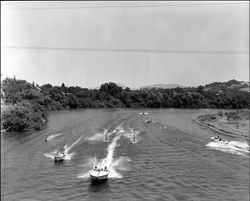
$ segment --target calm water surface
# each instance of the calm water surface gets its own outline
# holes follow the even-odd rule
[[[223,136],[230,143],[226,144],[210,142],[209,138],[219,134],[213,131],[203,128],[192,121],[193,117],[206,112],[217,112],[213,110],[176,110],[172,109],[160,110],[146,110],[149,115],[140,115],[141,110],[109,109],[111,110],[83,110],[55,112],[51,114],[47,128],[38,132],[23,134],[5,133],[1,135],[1,200],[11,201],[16,200],[22,201],[35,200],[50,200],[54,201],[75,200],[177,200],[203,201],[210,200],[234,200],[249,201],[249,143],[241,139]],[[88,172],[97,162],[107,165],[110,170],[108,181],[97,185],[91,183]],[[67,154],[65,162],[55,163],[52,156],[56,150],[65,150]],[[148,119],[152,119],[154,123],[144,123]],[[109,138],[106,143],[104,136],[105,132]],[[46,135],[50,136],[49,141],[45,142]]]

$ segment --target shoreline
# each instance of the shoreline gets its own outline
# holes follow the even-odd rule
[[[232,137],[237,137],[244,138],[246,140],[250,140],[249,136],[248,136],[244,134],[230,131],[226,129],[222,128],[218,126],[213,125],[210,123],[200,121],[199,118],[205,117],[203,116],[207,114],[203,114],[193,118],[193,121],[202,126],[210,129],[217,132],[222,134],[225,135]]]

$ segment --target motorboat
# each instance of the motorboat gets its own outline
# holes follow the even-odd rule
[[[52,139],[50,135],[49,137],[48,134],[45,139],[46,142],[50,141]]]
[[[57,152],[56,155],[54,155],[55,162],[60,162],[64,161],[65,154],[60,152]]]
[[[109,169],[108,171],[107,167],[103,168],[99,168],[95,167],[89,172],[90,178],[91,176],[92,181],[103,181],[108,179]]]
[[[225,140],[224,140],[219,136],[215,136],[217,137],[213,137],[209,138],[212,140],[210,141],[219,142],[226,144],[229,142]]]
[[[155,121],[150,120],[146,120],[145,123],[155,123]]]
[[[148,113],[146,112],[142,112],[138,114],[142,115],[148,115]]]

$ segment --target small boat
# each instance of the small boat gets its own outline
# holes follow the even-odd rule
[[[105,167],[104,169],[102,168],[98,168],[96,167],[92,169],[89,173],[90,177],[91,177],[92,181],[103,181],[108,179],[109,170]]]
[[[150,120],[146,120],[145,123],[155,123],[155,121]]]
[[[45,141],[47,142],[52,138],[50,136],[46,135]]]
[[[54,156],[55,162],[60,162],[64,161],[65,154],[63,153],[57,152],[56,156],[55,154]]]
[[[212,140],[210,141],[219,142],[226,144],[229,142],[225,140],[224,140],[219,136],[215,137],[211,137],[210,139]]]
[[[142,112],[138,114],[142,115],[148,115],[148,113],[146,112]]]

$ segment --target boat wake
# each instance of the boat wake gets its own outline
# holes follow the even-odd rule
[[[103,132],[101,134],[100,132],[93,135],[93,136],[86,138],[85,139],[89,141],[108,141],[108,137],[117,132],[124,132],[121,127],[117,126],[119,127],[116,127],[113,131],[109,132],[107,131],[109,130],[105,128]]]
[[[67,153],[81,140],[83,136],[80,136],[73,144],[69,146],[66,144],[65,144],[64,148],[64,152]]]
[[[225,144],[220,142],[210,142],[205,146],[209,146],[207,147],[218,150],[229,153],[237,155],[241,155],[244,156],[249,157],[249,144],[247,142],[243,141],[229,141],[229,142]]]
[[[63,133],[53,134],[47,137],[47,141],[49,141],[64,134],[65,134],[65,132],[61,132]]]
[[[105,165],[110,172],[108,177],[111,178],[122,178],[122,174],[121,176],[117,171],[118,170],[124,171],[125,170],[129,170],[129,165],[130,159],[127,157],[120,157],[117,159],[114,158],[115,147],[116,148],[117,147],[117,143],[121,136],[121,132],[122,133],[125,131],[121,128],[117,128],[120,130],[117,133],[117,134],[110,144],[107,149],[108,153],[106,157],[106,158],[99,160],[96,157],[88,159],[86,163],[84,165],[80,165],[84,168],[83,173],[82,173],[77,177],[80,178],[89,178],[89,174],[88,171],[95,166],[105,167]]]
[[[104,129],[103,133],[97,133],[90,137],[86,138],[85,139],[89,141],[103,141],[104,137],[105,134],[106,136],[107,130],[108,129]]]
[[[54,157],[58,151],[59,150],[55,150],[55,151],[49,153],[45,153],[44,156],[46,157],[54,160]],[[65,155],[64,160],[71,160],[75,154],[74,152],[72,153],[64,152]]]
[[[139,131],[134,131],[134,129],[133,128],[129,128],[130,132],[123,134],[123,136],[128,138],[131,142],[132,143],[137,143],[141,138],[137,135],[141,132]]]
[[[69,146],[70,145],[65,144],[64,149],[63,151],[65,156],[64,159],[65,160],[71,160],[75,154],[75,152],[69,153],[72,148],[82,139],[82,136],[78,138],[73,144]],[[54,159],[54,156],[57,155],[55,154],[61,150],[55,149],[57,150],[53,150],[55,151],[49,153],[45,153],[44,156],[48,158]]]

